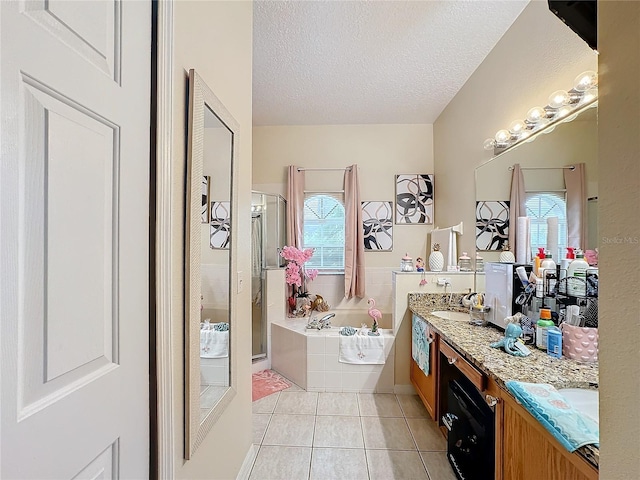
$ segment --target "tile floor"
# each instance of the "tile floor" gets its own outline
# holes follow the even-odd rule
[[[250,480],[331,480],[384,480],[403,479],[456,480],[446,457],[446,441],[416,395],[333,393],[306,392],[295,385],[288,389],[268,396],[253,403],[253,441],[259,448],[250,476]]]

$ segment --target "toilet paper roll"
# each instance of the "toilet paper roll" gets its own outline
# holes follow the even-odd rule
[[[516,262],[524,264],[529,263],[531,254],[530,239],[530,221],[528,217],[518,217],[517,222],[516,251]]]
[[[552,254],[552,257],[557,263],[559,258],[558,247],[558,217],[547,217],[547,237],[546,248],[548,252]]]

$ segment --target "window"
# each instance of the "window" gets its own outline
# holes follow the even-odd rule
[[[304,211],[303,242],[303,248],[314,248],[315,252],[312,258],[306,263],[306,267],[317,269],[322,272],[344,273],[345,211],[342,198],[342,194],[338,195],[326,193],[305,194]]]
[[[547,242],[547,218],[552,217],[558,217],[558,242],[559,252],[551,252],[555,261],[558,262],[559,254],[561,257],[566,250],[567,242],[566,198],[565,192],[526,192],[526,211],[531,220],[531,244],[532,252],[536,253],[538,248],[542,247],[546,248]]]

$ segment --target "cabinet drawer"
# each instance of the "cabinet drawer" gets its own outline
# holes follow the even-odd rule
[[[480,371],[460,355],[457,351],[441,338],[440,345],[440,352],[446,356],[449,364],[454,366],[468,378],[480,391],[484,391],[486,389],[487,381],[486,375]]]

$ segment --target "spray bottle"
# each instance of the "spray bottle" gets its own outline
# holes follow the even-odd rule
[[[560,283],[559,289],[560,293],[567,293],[567,280],[563,280],[567,277],[567,272],[570,264],[575,258],[574,247],[566,247],[567,251],[566,258],[562,259],[560,265],[560,273],[559,277]]]

